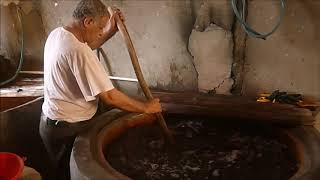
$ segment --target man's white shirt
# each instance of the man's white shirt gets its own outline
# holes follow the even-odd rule
[[[108,77],[107,73],[90,47],[85,43],[80,42],[73,34],[62,27],[59,27],[51,32],[46,42],[44,52],[44,102],[42,108],[44,114],[51,119],[57,120],[61,120],[69,122],[77,122],[91,119],[97,111],[98,103],[96,96],[102,92],[108,91],[114,88],[113,84]]]

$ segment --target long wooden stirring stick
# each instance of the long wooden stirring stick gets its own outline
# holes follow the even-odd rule
[[[145,95],[148,100],[152,100],[154,98],[153,97],[149,88],[143,76],[135,50],[132,41],[125,25],[121,19],[117,16],[116,15],[116,20],[117,26],[126,44],[131,60],[134,70],[140,85]],[[158,122],[167,138],[172,144],[174,140],[171,133],[168,128],[163,116],[161,113],[156,113],[157,118]],[[114,13],[111,7],[108,7],[108,9],[110,16]]]

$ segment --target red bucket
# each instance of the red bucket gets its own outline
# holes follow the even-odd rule
[[[4,152],[0,152],[0,180],[16,180],[21,176],[24,166],[24,162],[22,158],[15,154],[11,153]]]

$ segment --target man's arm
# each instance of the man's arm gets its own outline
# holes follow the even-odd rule
[[[157,113],[162,111],[162,109],[158,99],[154,99],[150,101],[146,102],[141,102],[133,99],[129,97],[123,93],[118,90],[114,88],[112,90],[100,93],[98,96],[105,104],[110,104],[115,106],[118,108],[128,111],[132,112],[149,113]]]

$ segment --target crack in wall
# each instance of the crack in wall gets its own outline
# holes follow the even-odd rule
[[[239,95],[242,93],[242,89],[244,78],[244,74],[245,56],[246,56],[245,52],[246,48],[247,34],[243,31],[242,26],[238,23],[237,18],[234,18],[234,21],[232,29],[233,39],[234,48],[233,51],[233,61],[231,69],[231,78],[232,78],[234,82],[231,89],[231,93],[234,94]],[[247,17],[248,13],[246,10],[245,15],[245,20]],[[240,2],[238,2],[239,6]]]
[[[194,57],[190,51],[188,46],[190,45],[187,45],[187,51],[190,55],[192,58],[191,59],[191,63],[193,67],[195,72],[196,72],[197,79],[197,81],[199,77],[199,73],[197,69],[195,64]]]
[[[218,84],[218,86],[214,88],[215,90],[219,88],[220,88],[220,86],[224,83],[226,79],[230,79],[228,78],[226,78],[222,80],[222,82]]]

